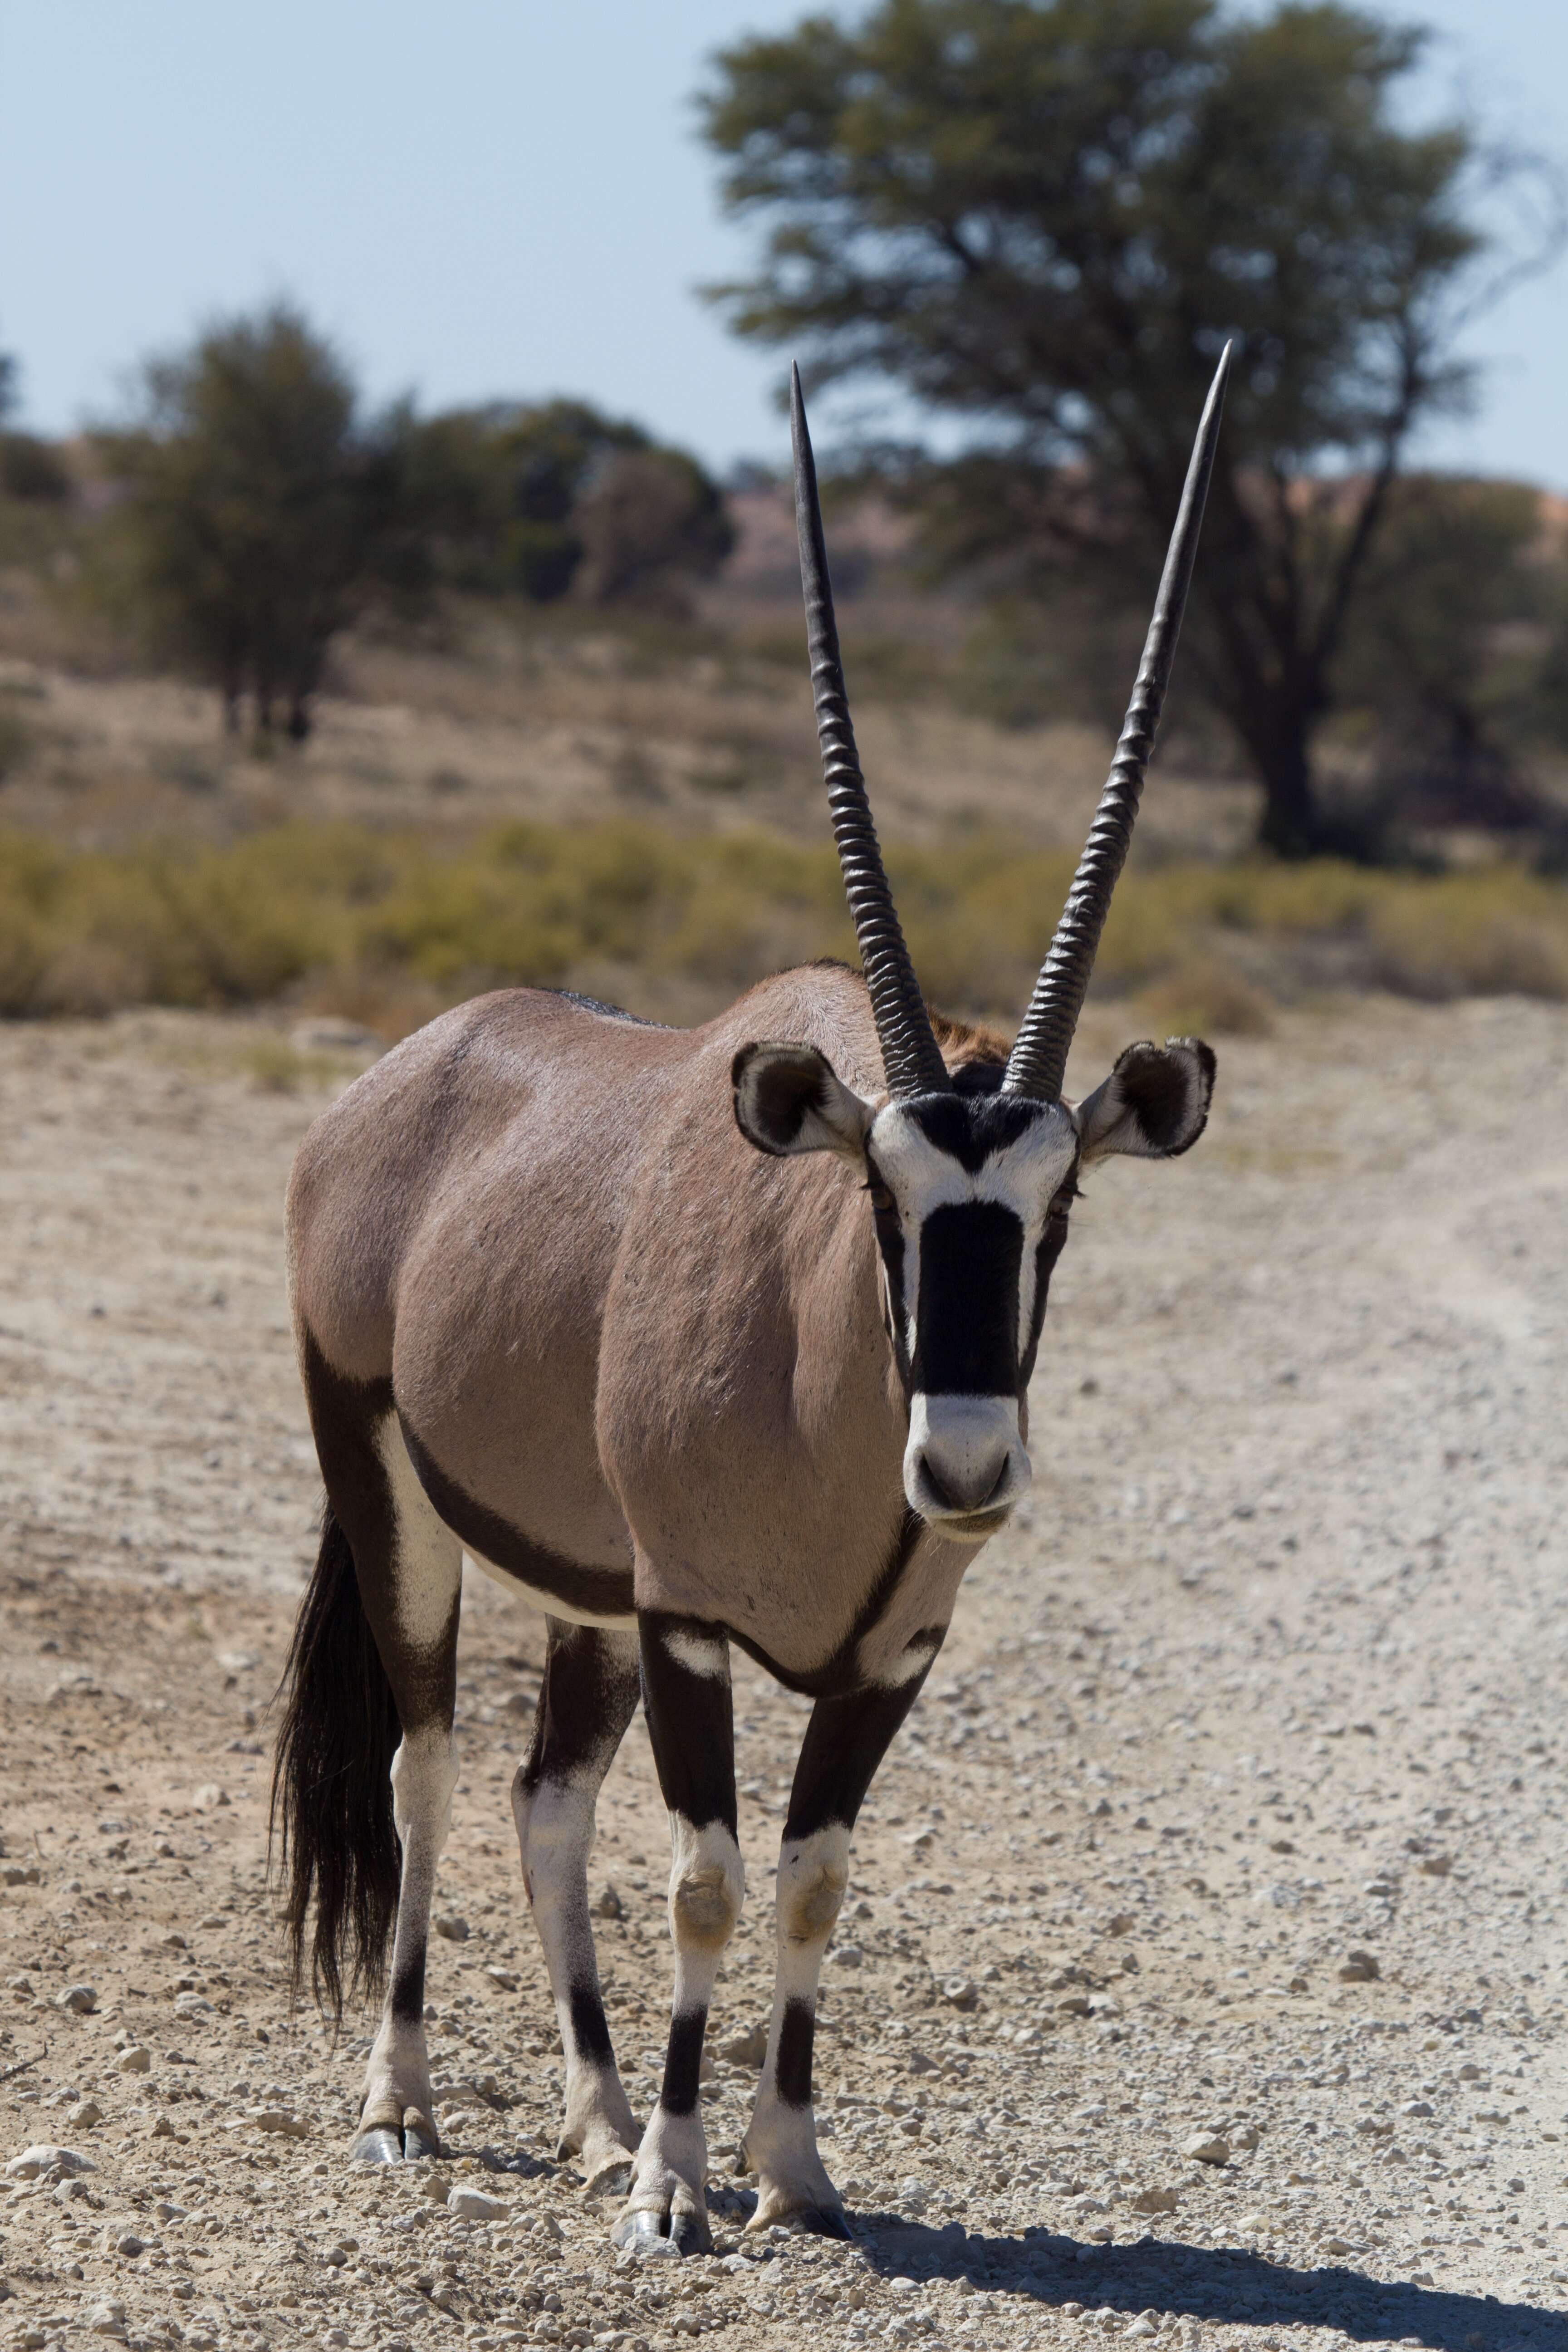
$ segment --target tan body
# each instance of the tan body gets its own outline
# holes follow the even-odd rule
[[[927,1531],[873,1623],[863,1622],[906,1520],[900,1472],[909,1417],[883,1326],[877,1252],[860,1182],[840,1159],[766,1160],[742,1138],[731,1112],[731,1064],[758,1035],[785,1035],[819,1047],[847,1082],[873,1096],[882,1084],[876,1034],[859,977],[822,966],[764,982],[704,1028],[661,1031],[534,990],[484,996],[436,1022],[378,1063],[313,1127],[298,1159],[288,1205],[295,1314],[331,1367],[356,1382],[388,1381],[412,1446],[486,1513],[598,1579],[599,1606],[565,1604],[566,1616],[612,1625],[648,1608],[721,1624],[800,1686],[882,1678],[913,1633],[947,1623],[959,1580],[978,1547]],[[560,1612],[542,1569],[537,1597]]]

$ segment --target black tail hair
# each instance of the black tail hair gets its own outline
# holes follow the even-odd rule
[[[302,1979],[309,1915],[315,1906],[310,1954],[312,1989],[317,2000],[342,2021],[346,1969],[351,1991],[376,1994],[382,1988],[399,1893],[401,1852],[394,1818],[390,1769],[402,1732],[395,1701],[364,1612],[349,1542],[329,1505],[324,1507],[318,1563],[300,1609],[279,1696],[286,1701],[276,1749],[269,1815],[269,1858],[277,1846],[295,1985]]]

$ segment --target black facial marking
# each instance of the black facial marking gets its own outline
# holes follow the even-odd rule
[[[705,1642],[723,1639],[722,1630],[703,1622],[647,1611],[639,1617],[643,1694],[649,1734],[665,1804],[699,1830],[717,1821],[736,1835],[738,1820],[734,1776],[732,1703],[730,1677],[694,1674],[668,1648],[668,1635],[683,1631]]]
[[[813,2007],[803,1999],[792,1998],[786,2001],[781,2024],[774,2078],[777,2095],[784,2105],[800,2109],[811,2104],[815,2023]]]
[[[922,1223],[916,1340],[910,1377],[916,1389],[932,1394],[1014,1395],[1018,1388],[1018,1304],[1024,1236],[1022,1223],[1012,1210],[994,1202],[976,1202],[939,1206]]]
[[[955,1093],[919,1097],[901,1106],[931,1144],[955,1160],[969,1173],[977,1175],[990,1158],[1019,1139],[1041,1117],[1041,1107],[1028,1097],[997,1093],[961,1095]]]
[[[701,2059],[707,2018],[707,2011],[700,2009],[674,2015],[670,2026],[660,2098],[661,2106],[669,2116],[689,2116],[695,2109],[699,2096]]]
[[[1035,1289],[1031,1316],[1031,1327],[1017,1380],[1020,1392],[1026,1389],[1034,1370],[1047,1307],[1049,1280],[1068,1238],[1068,1223],[1065,1205],[1058,1209],[1054,1203],[1037,1249]],[[1070,1183],[1065,1190],[1070,1193],[1073,1188]]]

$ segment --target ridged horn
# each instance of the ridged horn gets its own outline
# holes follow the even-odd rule
[[[1063,911],[1008,1062],[1003,1090],[1049,1101],[1059,1100],[1068,1055],[1116,882],[1126,857],[1177,645],[1216,449],[1233,347],[1227,341],[1214,377],[1199,426],[1138,674],[1113,761]]]
[[[795,511],[816,719],[831,821],[890,1094],[897,1098],[951,1090],[951,1081],[932,1032],[892,899],[857,751],[842,670],[814,459],[797,367],[791,367],[791,415]]]

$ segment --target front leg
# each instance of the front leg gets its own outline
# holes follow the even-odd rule
[[[847,1888],[851,1829],[874,1775],[921,1685],[934,1651],[919,1653],[919,1670],[909,1681],[816,1702],[797,1765],[782,1843],[777,1881],[775,1991],[766,2056],[744,2150],[749,2168],[759,2175],[758,2204],[750,2229],[787,2221],[826,2237],[848,2238],[841,2200],[817,2153],[812,2100],[815,2013],[822,1959]]]
[[[670,1928],[675,1949],[675,1989],[662,2088],[638,2152],[629,2198],[612,2235],[619,2247],[653,2237],[668,2237],[684,2254],[712,2251],[705,2201],[706,2148],[699,2105],[700,2074],[708,2012],[721,1957],[740,1916],[745,1881],[738,1845],[729,1646],[724,1633],[697,1621],[645,1612],[639,1618],[644,1703],[656,1766],[671,1822]]]

